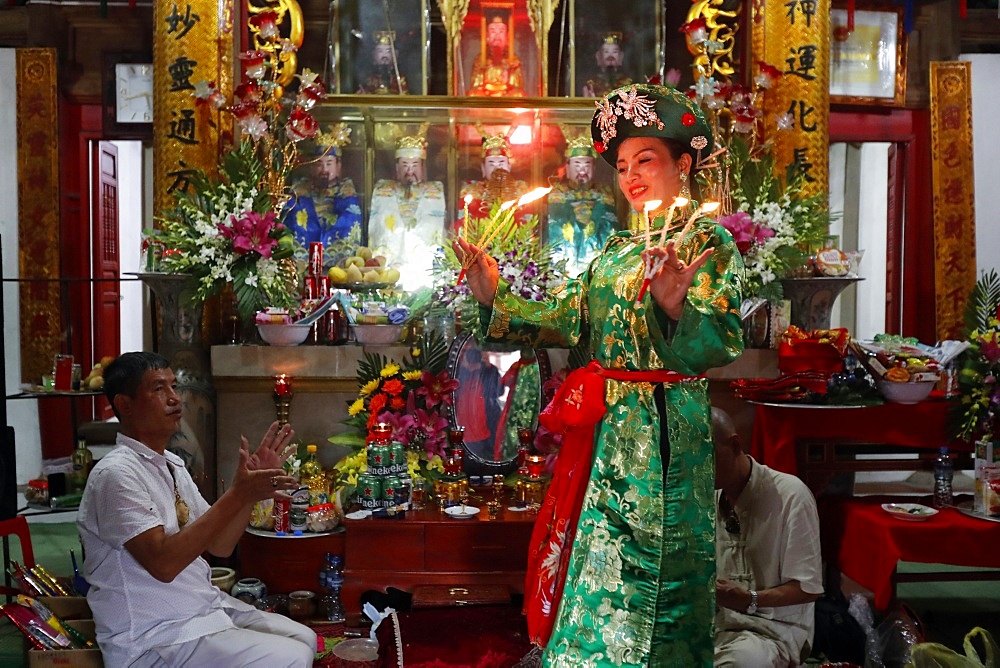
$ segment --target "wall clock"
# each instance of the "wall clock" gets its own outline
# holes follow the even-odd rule
[[[153,116],[153,68],[150,58],[126,54],[111,54],[106,56],[104,71],[104,96],[103,103],[104,135],[110,138],[122,137],[141,138],[151,137]]]

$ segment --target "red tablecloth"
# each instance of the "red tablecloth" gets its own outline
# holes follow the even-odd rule
[[[796,439],[848,440],[860,442],[880,443],[935,450],[945,443],[957,450],[969,450],[971,446],[958,442],[949,443],[948,421],[951,401],[930,399],[913,405],[891,403],[868,407],[846,408],[792,404],[786,405],[758,404],[755,409],[751,447],[751,453],[756,460],[782,472],[797,474]]]
[[[881,508],[881,503],[893,500],[886,497],[840,499],[824,505],[824,538],[830,537],[839,542],[836,552],[841,572],[873,592],[877,609],[886,610],[893,597],[893,575],[899,561],[943,564],[974,567],[1000,567],[1000,523],[967,516],[952,508],[942,509],[938,514],[923,521],[905,521],[892,516]]]

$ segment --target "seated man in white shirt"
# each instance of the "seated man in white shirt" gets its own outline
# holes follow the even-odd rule
[[[797,477],[770,469],[744,453],[730,416],[720,409],[712,408],[716,464],[716,497],[718,509],[716,522],[717,600],[714,666],[751,667],[775,667],[798,666],[809,656],[814,632],[814,602],[823,592],[818,516],[815,501],[807,486]]]
[[[243,437],[238,464],[231,486],[211,507],[202,497],[179,457],[164,449],[181,422],[181,404],[174,375],[165,359],[155,353],[125,353],[104,370],[105,393],[122,425],[116,447],[99,461],[90,475],[79,510],[77,523],[85,551],[85,574],[91,586],[87,593],[105,666],[230,666],[311,667],[316,652],[316,635],[310,628],[276,614],[263,612],[218,590],[210,582],[210,565],[200,556],[207,551],[216,556],[230,556],[246,526],[254,503],[298,484],[281,469],[294,433],[289,426],[273,423],[253,455],[249,454],[247,440]]]

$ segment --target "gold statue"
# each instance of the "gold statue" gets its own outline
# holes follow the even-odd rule
[[[473,65],[469,95],[486,96],[520,97],[525,95],[523,77],[520,60],[514,55],[512,43],[509,34],[509,27],[501,15],[494,15],[488,22],[485,29],[484,42],[480,56]]]

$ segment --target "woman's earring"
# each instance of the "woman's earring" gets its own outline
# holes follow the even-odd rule
[[[686,173],[682,172],[679,176],[680,182],[681,184],[680,189],[679,196],[684,198],[690,200],[691,196],[690,190],[687,184],[688,176]]]

